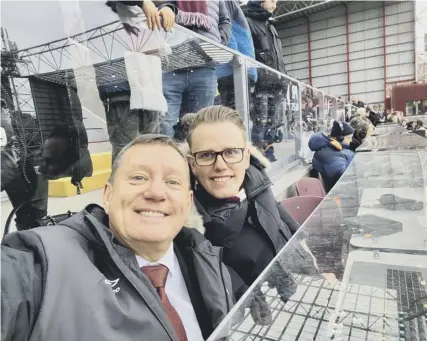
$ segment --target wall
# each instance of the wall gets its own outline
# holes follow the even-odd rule
[[[406,110],[405,102],[413,100],[427,100],[427,83],[422,84],[400,85],[394,86],[392,90],[392,99],[391,103],[394,110],[405,112]]]
[[[358,97],[366,103],[384,103],[385,95],[385,83],[410,79],[414,79],[415,72],[414,39],[414,2],[353,1],[346,5],[342,5],[289,22],[276,25],[282,40],[285,61],[290,75],[332,94],[347,97]]]

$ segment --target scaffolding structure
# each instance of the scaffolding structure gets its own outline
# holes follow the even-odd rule
[[[1,28],[2,45],[1,58],[1,97],[5,106],[9,111],[13,128],[17,136],[17,145],[16,151],[20,153],[19,157],[32,157],[40,155],[43,143],[42,139],[41,132],[32,98],[31,88],[27,78],[22,78],[20,71],[28,62],[19,56],[17,46],[14,42],[10,41],[7,30]]]
[[[331,8],[344,3],[349,2],[347,1],[321,0],[302,1],[298,0],[278,1],[276,10],[274,16],[276,22],[292,20],[301,17],[307,16],[314,13]]]

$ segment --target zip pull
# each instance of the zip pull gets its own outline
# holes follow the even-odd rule
[[[80,195],[81,193],[81,189],[83,189],[83,185],[82,185],[81,181],[78,181],[75,185],[77,190],[77,194]]]

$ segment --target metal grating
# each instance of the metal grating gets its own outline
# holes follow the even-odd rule
[[[194,39],[172,47],[172,54],[162,58],[162,69],[165,73],[180,69],[194,67],[199,67],[215,63],[227,63],[232,60],[233,54],[209,43]],[[127,74],[124,59],[120,58],[112,61],[95,64],[94,66],[96,77],[96,84],[99,86],[111,85],[127,81]],[[76,87],[75,76],[90,81],[94,81],[91,67],[82,67],[43,74],[39,74],[34,76],[40,79],[51,82],[64,85],[67,75],[70,87]]]

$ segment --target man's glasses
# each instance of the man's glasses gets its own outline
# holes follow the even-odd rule
[[[196,164],[200,166],[210,166],[216,163],[219,154],[227,164],[234,164],[239,163],[243,160],[245,148],[229,148],[220,152],[208,151],[201,151],[193,154]]]

